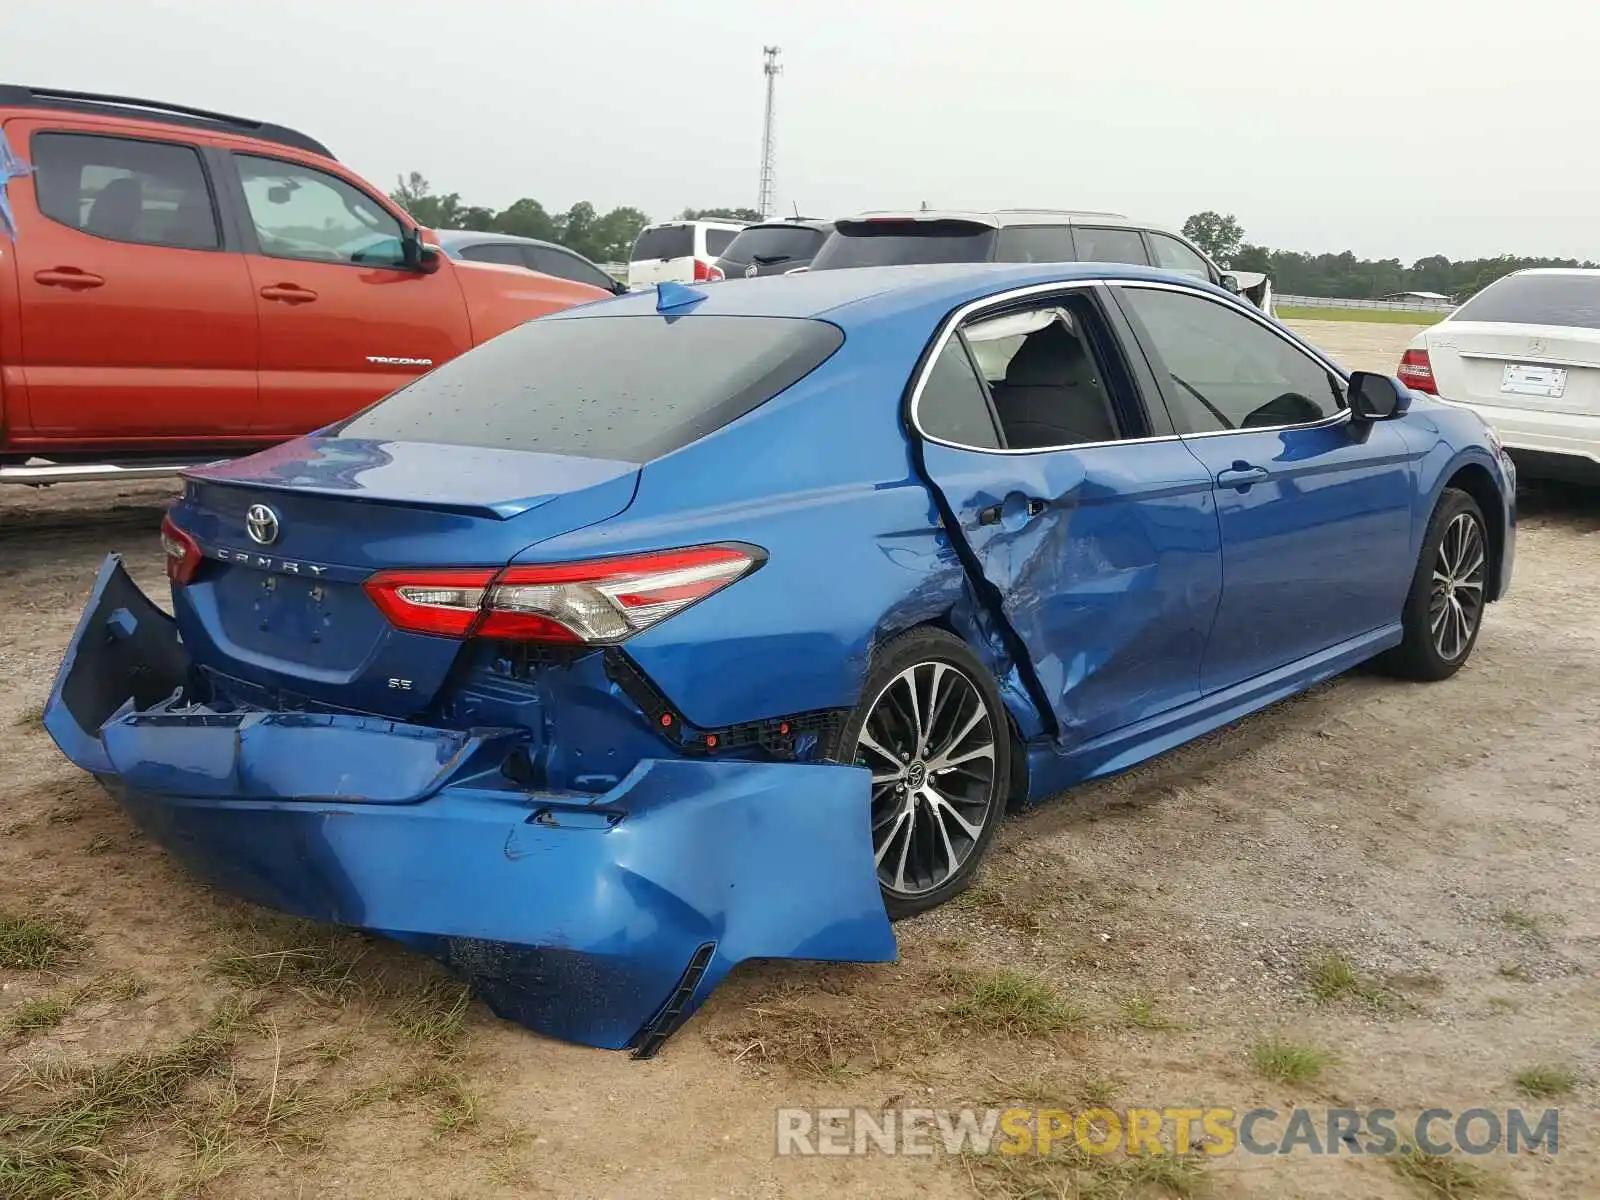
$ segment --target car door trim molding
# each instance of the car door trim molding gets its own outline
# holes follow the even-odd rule
[[[1343,405],[1335,415],[1305,423],[1143,436],[1024,449],[999,448],[968,445],[929,434],[920,423],[920,400],[932,369],[954,333],[973,316],[986,309],[1024,300],[1068,291],[1136,287],[1177,292],[1203,299],[1240,313],[1308,355],[1342,381],[1347,380],[1347,374],[1323,354],[1262,315],[1230,299],[1214,297],[1187,285],[1125,278],[1102,278],[1031,285],[989,295],[962,305],[946,318],[919,366],[909,405],[909,422],[914,433],[927,442],[955,449],[1007,456],[1023,456],[1069,451],[1082,451],[1116,445],[1130,445],[1337,425],[1350,421],[1350,409]]]

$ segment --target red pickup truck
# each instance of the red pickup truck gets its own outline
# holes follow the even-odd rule
[[[349,415],[437,364],[531,317],[608,296],[605,290],[508,266],[449,260],[404,212],[304,133],[251,120],[145,100],[0,85],[0,134],[23,169],[0,182],[15,222],[13,238],[0,226],[0,482],[44,483],[163,474],[188,461],[218,459],[273,445]]]

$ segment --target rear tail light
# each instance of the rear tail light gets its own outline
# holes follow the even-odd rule
[[[726,546],[705,546],[561,564],[514,566],[501,569],[388,570],[374,575],[363,586],[392,625],[406,631],[458,638],[473,636],[528,642],[575,645],[615,644],[676,614],[746,575],[762,561],[757,550]]]
[[[1410,388],[1416,391],[1437,395],[1437,388],[1428,351],[1424,349],[1408,349],[1404,353],[1397,372],[1398,378]]]
[[[722,280],[725,276],[720,268],[697,258],[694,262],[693,271],[693,280],[697,282],[708,282]]]
[[[202,553],[197,542],[173,522],[170,514],[164,516],[160,530],[160,537],[165,557],[166,573],[169,580],[178,585],[185,585],[192,579],[201,561]]]

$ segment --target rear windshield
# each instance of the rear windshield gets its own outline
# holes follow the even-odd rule
[[[996,234],[993,228],[962,221],[863,221],[839,224],[812,262],[812,270],[852,267],[911,264],[984,262],[989,260]]]
[[[1600,329],[1600,272],[1593,275],[1513,275],[1502,278],[1468,301],[1451,319],[1459,321],[1501,322]]]
[[[680,225],[644,229],[636,241],[631,254],[631,261],[635,261],[692,257],[694,253],[694,232],[692,226]]]
[[[706,315],[670,318],[647,315],[537,320],[521,325],[440,366],[336,428],[340,436],[533,451],[644,463],[697,440],[763,404],[820,365],[842,344],[843,334],[835,325],[810,319]]]
[[[820,231],[802,226],[768,226],[748,229],[740,233],[727,248],[723,256],[730,261],[742,264],[755,263],[763,265],[810,259],[827,236]]]

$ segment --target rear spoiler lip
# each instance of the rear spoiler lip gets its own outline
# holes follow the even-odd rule
[[[279,494],[311,495],[393,507],[422,509],[496,520],[504,520],[521,515],[553,500],[563,493],[547,493],[492,502],[457,501],[367,493],[354,494],[344,489],[311,485],[264,482],[193,475],[186,471],[181,474],[184,479],[205,485],[253,491],[267,491]]]

